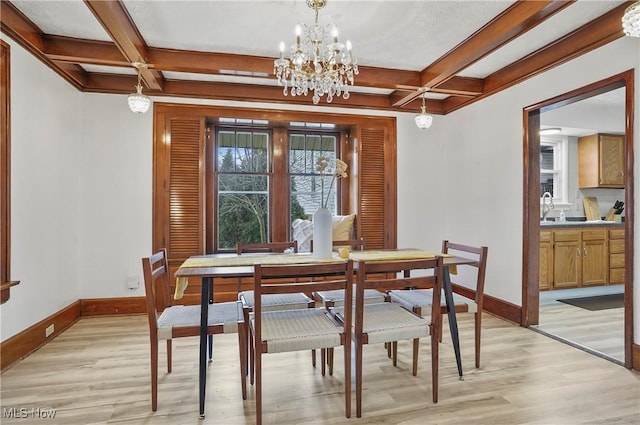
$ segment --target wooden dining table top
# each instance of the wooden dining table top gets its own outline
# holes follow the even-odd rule
[[[233,253],[221,253],[196,256],[188,258],[175,273],[175,278],[204,277],[249,277],[254,274],[254,264],[290,264],[316,262],[333,262],[343,260],[337,253],[330,259],[317,259],[310,253],[287,253],[267,254],[263,253],[255,254],[249,253],[240,255]],[[348,257],[356,262],[365,261],[376,261],[410,259],[429,259],[439,255],[444,257],[443,261],[445,266],[453,266],[473,263],[475,260],[427,250],[408,248],[397,249],[352,251]]]

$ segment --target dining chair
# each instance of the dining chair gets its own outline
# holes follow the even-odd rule
[[[334,290],[332,291],[320,291],[312,294],[315,302],[321,304],[324,308],[329,309],[336,306],[341,307],[344,303],[344,290]],[[358,239],[342,240],[334,240],[332,243],[333,247],[338,249],[347,247],[352,250],[362,251],[366,249],[365,239],[362,237]],[[325,375],[325,363],[328,367],[330,376],[333,372],[333,350],[330,349],[321,351],[322,374]],[[366,303],[373,303],[384,302],[386,299],[386,295],[376,290],[366,290],[364,294]],[[311,249],[313,249],[313,240],[311,240]]]
[[[258,425],[262,424],[262,363],[262,354],[322,349],[343,346],[344,355],[345,417],[351,417],[351,339],[353,272],[353,260],[337,260],[332,262],[323,262],[302,264],[274,265],[255,264],[254,269],[254,285],[255,305],[249,321],[255,348],[255,375],[256,421]],[[347,292],[346,311],[342,322],[337,321],[326,309],[312,308],[290,310],[264,310],[263,297],[267,296],[335,289],[343,289]]]
[[[475,318],[474,330],[475,336],[475,367],[480,368],[481,327],[484,295],[484,288],[488,250],[486,246],[477,247],[451,242],[445,239],[442,244],[442,253],[458,255],[468,258],[474,258],[474,262],[468,265],[476,268],[474,287],[470,289],[452,282],[454,290],[463,291],[471,297],[462,296],[457,293],[453,294],[455,313],[465,312],[474,314]],[[418,290],[398,290],[389,292],[390,301],[398,303],[420,314],[425,308],[428,315],[431,308],[432,296],[432,289],[420,289]],[[441,308],[443,312],[447,312],[445,300],[441,296]]]
[[[438,395],[439,323],[441,319],[441,309],[433,309],[429,320],[395,303],[387,302],[366,304],[363,293],[367,288],[383,291],[409,286],[419,288],[435,287],[440,288],[442,284],[443,268],[442,257],[438,256],[432,259],[422,259],[358,262],[357,273],[353,338],[355,342],[355,359],[356,415],[361,418],[362,408],[363,374],[363,346],[369,344],[392,343],[397,354],[397,341],[408,339],[413,341],[412,375],[417,376],[419,341],[422,337],[431,336],[432,378],[432,401],[437,403]],[[340,318],[347,313],[347,306],[334,308],[335,315]],[[435,291],[434,302],[439,303],[440,291]]]
[[[147,312],[150,332],[151,375],[152,411],[157,411],[158,363],[158,348],[160,340],[166,340],[167,352],[167,373],[171,373],[172,367],[172,338],[200,336],[200,306],[172,305],[170,293],[169,278],[169,270],[166,249],[162,249],[149,257],[142,258]],[[239,302],[212,303],[208,309],[209,360],[212,356],[212,335],[226,333],[238,333],[242,397],[246,400],[246,337],[244,333],[242,309]]]
[[[337,306],[343,306],[344,302],[344,290],[336,290],[334,291],[319,291],[312,294],[316,302],[321,304],[328,309]],[[366,249],[364,237],[359,239],[349,240],[341,240],[333,241],[333,247],[348,247],[352,249],[361,251]],[[375,290],[366,290],[364,294],[365,302],[372,303],[384,302],[386,298],[385,294]]]
[[[315,307],[314,300],[310,297],[303,293],[293,293],[289,294],[284,294],[263,296],[262,301],[264,310],[283,310],[303,308],[311,308]],[[245,334],[248,341],[248,371],[250,378],[250,383],[254,385],[254,349],[252,340],[249,337],[249,326],[248,319],[249,315],[253,310],[255,301],[254,299],[254,290],[242,290],[241,279],[238,279],[238,299],[242,304]],[[293,253],[298,253],[298,244],[296,240],[289,242],[249,243],[237,243],[236,250],[237,255],[241,255],[247,253],[282,253],[289,250]],[[315,357],[315,350],[312,353],[312,364],[315,368],[316,362]]]

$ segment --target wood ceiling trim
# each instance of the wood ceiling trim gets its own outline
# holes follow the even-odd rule
[[[42,31],[19,10],[11,3],[3,0],[0,4],[0,22],[2,31],[18,41],[23,47],[33,53],[36,52],[39,54],[43,51],[44,46],[43,35]]]
[[[190,98],[201,98],[223,100],[229,100],[287,104],[310,105],[310,96],[284,96],[282,88],[278,86],[270,86],[198,81],[166,80],[163,92],[147,92],[146,94],[154,96],[166,96]],[[133,91],[132,88],[135,83],[135,77],[116,74],[89,73],[84,91],[89,92],[121,94],[127,94]],[[331,103],[326,103],[323,97],[320,106],[330,106],[366,109],[383,110],[387,111],[396,109],[389,104],[389,96],[383,95],[356,93],[352,92],[348,101],[336,96]]]
[[[32,54],[77,89],[82,91],[82,86],[80,82],[76,71],[70,71],[66,68],[62,68],[48,58],[43,52],[45,44],[42,31],[9,1],[0,1],[0,28],[2,32],[8,35],[26,50]]]
[[[530,1],[516,2],[499,15],[445,55],[422,71],[422,85],[429,88],[436,87],[464,69],[493,52],[498,48],[530,30],[546,20],[554,14],[568,6],[575,0],[565,1],[554,0],[556,1]]]
[[[239,71],[238,75],[244,76],[248,73],[256,73],[248,77],[276,78],[273,72],[274,64],[274,58],[223,53],[211,53],[170,49],[148,48],[148,62],[151,67],[158,70],[202,74],[220,74],[235,75],[231,72]],[[359,67],[359,74],[356,78],[357,86],[385,89],[413,89],[419,86],[420,74],[416,71],[412,71],[371,67]]]
[[[451,108],[447,104],[445,110],[449,113],[459,108],[508,88],[516,84],[575,58],[605,45],[624,36],[621,24],[621,20],[625,9],[634,1],[628,1],[566,35],[517,61],[488,76],[485,81],[483,94],[472,100],[460,103]],[[455,105],[452,101],[451,106]]]
[[[454,77],[432,89],[429,91],[436,93],[441,93],[453,95],[472,96],[476,96],[481,95],[484,91],[484,80],[479,78],[463,77]]]
[[[93,0],[84,0],[85,3],[110,36],[123,55],[130,63],[137,62],[147,62],[147,48],[146,44],[125,8],[119,0],[115,1]],[[141,69],[140,73],[145,83],[150,90],[162,90],[163,77],[156,71],[149,69]]]
[[[281,87],[213,82],[187,81],[165,81],[159,71],[168,71],[215,74],[224,69],[267,73],[272,79],[273,59],[253,56],[148,48],[121,3],[84,0],[90,8],[98,10],[103,20],[110,23],[112,32],[116,32],[121,43],[128,45],[129,53],[145,59],[150,68],[143,73],[143,78],[150,75],[159,85],[148,94],[182,97],[221,99],[309,105],[309,97],[283,96]],[[628,1],[606,14],[594,20],[575,31],[483,79],[451,76],[430,91],[451,95],[444,100],[426,99],[429,112],[436,114],[447,114],[500,91],[551,68],[604,45],[622,36],[620,20],[625,8],[634,2]],[[122,48],[116,43],[76,39],[42,34],[41,30],[8,1],[2,1],[0,12],[1,30],[8,35],[79,90],[89,92],[130,94],[137,81],[135,76],[85,72],[78,64],[90,64],[114,66],[130,66],[129,58],[123,56]],[[421,72],[370,67],[361,67],[357,80],[357,86],[394,90],[390,95],[353,93],[348,101],[336,99],[330,104],[322,101],[321,106],[342,106],[352,108],[404,111],[415,108],[419,110],[417,89],[421,82]],[[546,4],[556,11],[561,7],[556,0]],[[550,16],[551,10],[543,9],[537,16]],[[446,56],[461,54],[454,50]]]
[[[60,62],[66,62],[80,64],[87,64],[111,66],[131,67],[131,63],[126,60],[114,43],[110,42],[97,41],[58,36],[44,35],[44,41],[45,45],[44,52],[49,59]]]
[[[554,0],[550,1],[526,1],[516,2],[453,49],[423,70],[421,74],[421,86],[432,90],[447,81],[461,71],[494,51],[501,46],[509,42],[543,22],[551,16],[571,4],[574,0],[567,1]],[[403,98],[393,106],[401,106],[420,96],[418,91],[414,91]]]
[[[78,86],[84,87],[86,85],[88,76],[89,74],[80,66],[76,64],[70,63],[65,63],[61,62],[59,63],[55,63],[56,66],[68,76],[76,82]]]

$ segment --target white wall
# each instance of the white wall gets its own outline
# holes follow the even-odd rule
[[[22,282],[12,289],[10,301],[0,306],[1,326],[1,338],[5,339],[65,307],[78,299],[78,262],[81,237],[79,223],[80,198],[79,185],[81,161],[81,110],[83,95],[10,39],[3,37],[11,46],[11,196],[11,277]]]
[[[486,293],[521,306],[522,220],[523,182],[522,111],[525,107],[638,66],[640,39],[622,38],[608,45],[447,116],[445,125],[448,131],[446,162],[453,165],[446,184],[446,203],[457,206],[447,215],[446,232],[450,238],[489,246]],[[640,284],[636,283],[634,310],[640,312]],[[635,316],[635,341],[640,341],[640,315]],[[635,123],[636,133],[634,143],[637,147],[640,123],[636,112]],[[637,276],[640,250],[636,250],[634,263]],[[639,149],[635,148],[635,160],[638,165]],[[640,237],[636,226],[636,245]],[[638,89],[634,101],[639,104]],[[495,155],[501,156],[499,161],[494,160]],[[636,165],[635,175],[640,174]]]
[[[125,96],[86,94],[84,98],[82,128],[82,162],[78,170],[80,178],[80,249],[78,298],[144,296],[144,286],[141,265],[141,258],[150,254],[152,235],[152,127],[153,113],[135,114],[128,109]],[[127,289],[126,282],[129,276],[137,277],[141,286],[135,290]]]
[[[13,148],[12,277],[23,282],[11,291],[11,301],[1,306],[3,340],[80,298],[142,296],[144,290],[127,290],[125,282],[127,275],[141,275],[140,258],[151,251],[152,114],[135,115],[126,108],[125,96],[79,93],[9,39],[12,49],[12,142]],[[396,116],[398,141],[398,245],[438,249],[443,238],[490,247],[487,275],[487,294],[521,305],[522,223],[522,108],[638,65],[638,40],[623,39],[447,116],[436,116],[430,130],[417,130],[412,115],[309,106],[304,108],[241,102],[163,99],[157,101],[347,113]],[[29,106],[35,114],[28,113],[24,99],[50,99],[50,103]],[[636,341],[640,341],[640,314],[636,317]],[[635,310],[640,312],[640,289],[636,290]],[[52,186],[66,195],[62,200],[52,194]],[[638,271],[640,254],[638,249],[634,260]],[[43,259],[33,262],[34,254]],[[99,257],[99,264],[89,263]]]

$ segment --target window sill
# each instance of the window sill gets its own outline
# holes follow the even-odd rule
[[[19,284],[21,282],[19,281],[9,281],[11,282],[2,283],[0,286],[0,304],[2,304],[9,300],[10,296],[10,288]]]

